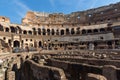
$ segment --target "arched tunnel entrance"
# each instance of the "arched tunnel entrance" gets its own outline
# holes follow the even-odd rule
[[[14,40],[14,47],[20,47],[20,42],[16,40],[15,42]]]

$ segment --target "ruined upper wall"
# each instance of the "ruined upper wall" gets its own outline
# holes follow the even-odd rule
[[[3,22],[10,23],[10,19],[6,17],[2,16],[0,16],[0,22]]]
[[[25,24],[37,25],[46,24],[77,24],[86,25],[97,24],[104,23],[115,22],[120,20],[120,3],[115,3],[117,4],[110,4],[110,5],[97,8],[90,9],[85,11],[74,12],[70,14],[64,15],[66,14],[58,13],[52,13],[54,14],[44,13],[30,11],[28,12],[27,13],[25,17],[24,19],[23,17],[22,23]]]

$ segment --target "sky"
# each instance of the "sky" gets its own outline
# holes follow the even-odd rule
[[[9,18],[10,18],[11,23],[14,23],[21,24],[21,21],[22,19],[25,15],[27,11],[35,11],[40,12],[55,13],[59,13],[59,12],[61,13],[68,14],[72,12],[81,11],[93,8],[95,8],[106,5],[113,4],[119,2],[120,2],[120,0],[0,0],[0,16],[5,16]]]

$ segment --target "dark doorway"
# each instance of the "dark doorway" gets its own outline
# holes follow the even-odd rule
[[[112,41],[108,41],[107,43],[108,47],[108,49],[112,49]]]
[[[20,42],[18,41],[14,41],[14,47],[20,47]]]
[[[64,30],[61,30],[61,35],[64,35]]]
[[[42,47],[42,43],[43,42],[39,41],[39,47]]]

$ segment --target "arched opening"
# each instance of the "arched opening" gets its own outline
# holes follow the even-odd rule
[[[56,33],[56,35],[59,35],[59,30],[57,28]]]
[[[50,35],[50,29],[47,29],[47,34]]]
[[[39,47],[42,47],[42,43],[43,42],[39,41]]]
[[[112,49],[112,41],[108,41],[107,44],[109,49]]]
[[[4,29],[2,25],[0,23],[0,31],[4,31]]]
[[[17,33],[17,29],[15,27],[11,26],[10,28],[12,33]]]
[[[44,29],[42,29],[43,35],[46,35],[46,30]]]
[[[14,47],[20,47],[20,42],[18,41],[14,41]]]
[[[86,30],[82,30],[82,34],[86,34]]]
[[[94,29],[93,32],[96,33],[98,32],[98,29]]]
[[[70,33],[68,27],[66,30],[66,35],[69,35]]]
[[[106,29],[102,28],[101,27],[100,32],[105,32],[105,30]]]
[[[92,33],[92,30],[89,29],[87,32],[88,33]]]
[[[52,35],[56,34],[55,33],[54,29],[52,29]]]
[[[75,33],[74,28],[71,29],[71,34],[74,35]]]
[[[33,30],[33,34],[36,35],[37,34],[36,29],[37,28],[32,28]]]
[[[38,28],[38,34],[41,35],[41,30],[42,29]]]
[[[32,35],[32,31],[28,31],[28,34]]]
[[[5,32],[9,32],[9,28],[5,28]]]
[[[61,33],[61,35],[64,35],[64,30],[62,28]]]
[[[77,28],[76,33],[76,34],[80,34],[80,28]]]
[[[25,30],[24,29],[23,34],[27,34],[27,31]]]

